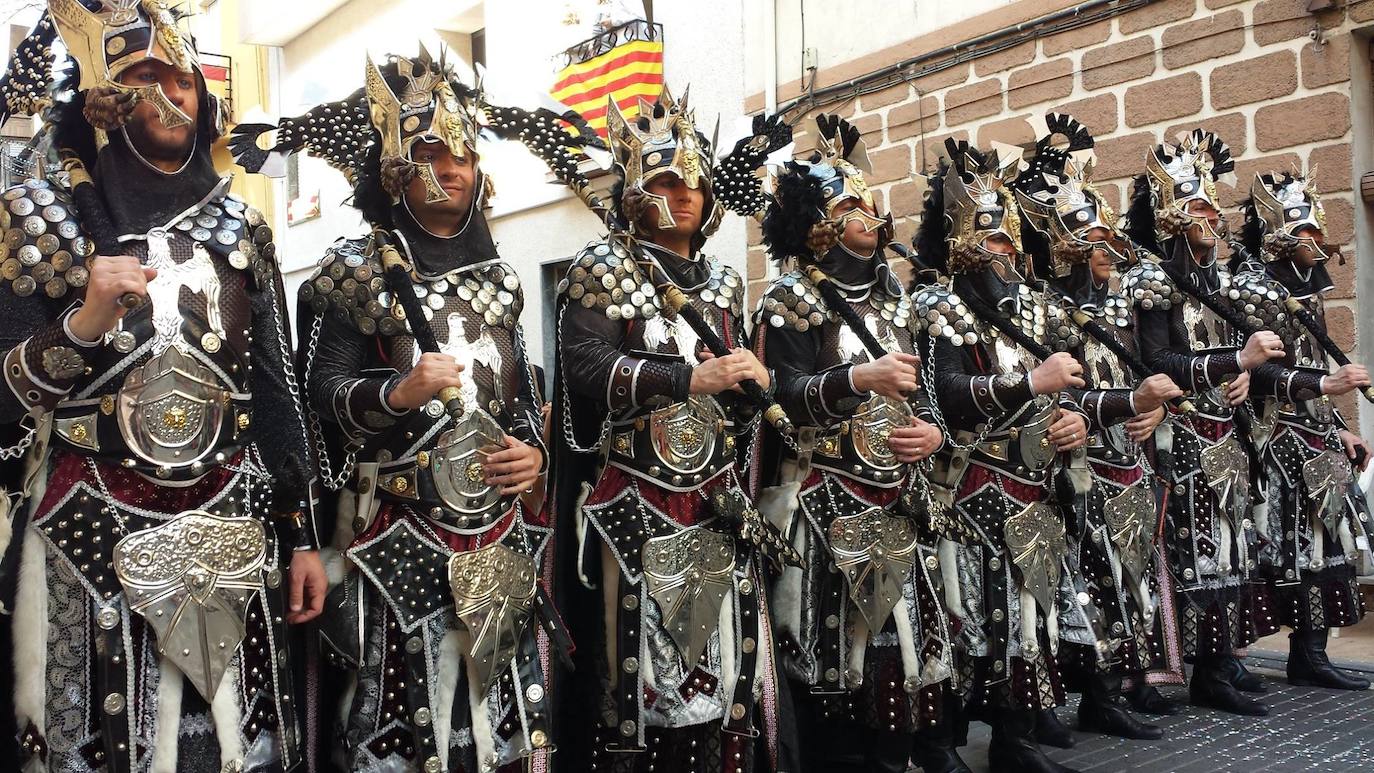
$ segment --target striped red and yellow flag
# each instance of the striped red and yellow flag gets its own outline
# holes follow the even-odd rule
[[[613,98],[627,119],[638,114],[638,105],[641,98],[653,104],[658,97],[664,85],[662,27],[642,21],[634,21],[607,31],[564,52],[565,65],[560,71],[550,93],[554,99],[579,113],[600,136],[606,137],[606,114],[608,98]]]

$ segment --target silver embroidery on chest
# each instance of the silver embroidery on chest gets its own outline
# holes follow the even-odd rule
[[[182,287],[205,296],[208,326],[222,338],[226,338],[220,306],[221,283],[210,254],[198,243],[194,245],[192,258],[182,263],[177,263],[171,254],[166,232],[154,231],[148,235],[148,253],[144,266],[158,270],[157,275],[147,283],[148,298],[152,306],[152,321],[154,332],[151,347],[155,355],[174,345],[188,353],[192,346],[180,334],[184,314],[179,306]]]
[[[659,314],[645,321],[643,336],[646,349],[657,352],[670,342],[675,343],[678,352],[685,362],[692,365],[697,364],[695,353],[699,347],[700,339],[688,323],[680,316],[670,320],[663,314]]]
[[[839,327],[838,344],[841,360],[846,362],[867,361],[869,352],[860,339],[859,335],[846,323]],[[878,319],[874,316],[866,316],[864,320],[865,326],[873,336],[882,344],[884,349],[889,352],[902,351],[891,325],[883,325],[883,331],[879,331]]]
[[[502,357],[500,351],[485,325],[479,325],[480,330],[476,341],[469,341],[465,329],[467,320],[457,312],[447,314],[447,338],[440,343],[440,351],[454,358],[464,369],[465,377],[461,380],[460,397],[466,410],[478,405],[478,385],[474,372],[474,364],[482,364],[489,368],[493,375],[493,388],[497,400],[503,400],[500,375],[502,364]],[[420,351],[418,347],[414,350],[413,362],[418,362]]]

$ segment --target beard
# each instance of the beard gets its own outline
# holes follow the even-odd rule
[[[179,165],[188,160],[194,148],[196,137],[196,123],[174,129],[167,129],[155,115],[149,116],[136,116],[125,125],[125,133],[134,150],[151,163]]]

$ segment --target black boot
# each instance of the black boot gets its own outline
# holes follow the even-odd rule
[[[868,760],[865,769],[866,773],[906,773],[910,764],[912,748],[910,736],[905,733],[876,730],[871,735],[867,751]]]
[[[1371,684],[1369,680],[1347,674],[1335,668],[1330,662],[1326,652],[1329,630],[1325,628],[1314,631],[1290,633],[1290,652],[1287,665],[1287,673],[1290,684],[1297,686],[1313,686],[1327,688],[1359,691],[1368,690]]]
[[[988,752],[989,769],[998,773],[1077,773],[1073,770],[1050,760],[1039,747],[1035,740],[1036,712],[1023,709],[1001,709],[992,725],[992,732]]]
[[[971,769],[966,765],[957,752],[953,717],[946,717],[939,725],[919,730],[915,733],[911,745],[911,761],[924,773],[972,773]]]
[[[1076,745],[1070,728],[1062,723],[1053,709],[1043,709],[1035,712],[1035,738],[1039,743],[1063,749],[1071,749]]]
[[[1221,665],[1224,674],[1228,681],[1237,689],[1244,692],[1258,694],[1263,694],[1267,692],[1267,688],[1264,684],[1261,677],[1247,670],[1244,666],[1242,659],[1234,655],[1227,655],[1222,658]]]
[[[1262,703],[1241,693],[1227,677],[1224,662],[1224,655],[1223,656],[1198,657],[1194,669],[1190,683],[1190,702],[1195,705],[1212,708],[1233,714],[1255,716],[1267,716],[1268,710]]]
[[[1123,694],[1130,709],[1136,712],[1157,715],[1177,715],[1183,711],[1182,704],[1167,698],[1155,687],[1140,681],[1132,688]]]
[[[1121,676],[1112,674],[1096,673],[1091,676],[1078,708],[1079,729],[1128,739],[1145,740],[1155,740],[1163,737],[1164,731],[1159,727],[1141,722],[1127,711],[1121,696]]]

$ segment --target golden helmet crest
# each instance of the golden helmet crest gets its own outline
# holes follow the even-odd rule
[[[1046,133],[1038,140],[1027,169],[1011,184],[1022,213],[1031,227],[1046,237],[1051,250],[1051,269],[1057,277],[1068,276],[1074,262],[1082,262],[1095,249],[1103,249],[1119,263],[1127,261],[1127,241],[1118,229],[1119,217],[1091,183],[1095,159],[1092,152],[1096,142],[1086,127],[1068,115],[1053,113],[1046,117]],[[1107,239],[1091,240],[1087,236],[1095,229],[1104,229]]]
[[[1263,224],[1265,245],[1264,259],[1271,262],[1283,255],[1282,247],[1306,240],[1324,260],[1326,253],[1313,240],[1312,236],[1299,236],[1300,230],[1309,229],[1325,232],[1327,218],[1313,179],[1295,172],[1280,175],[1271,172],[1257,175],[1251,186],[1251,199],[1256,214]]]
[[[77,61],[80,75],[78,90],[106,87],[133,93],[155,105],[163,124],[169,128],[189,124],[192,120],[169,101],[159,85],[131,86],[119,83],[119,75],[132,66],[150,59],[157,60],[186,73],[199,72],[199,60],[191,36],[180,27],[177,4],[163,0],[99,0],[95,11],[79,0],[48,0],[49,12],[68,52]]]
[[[1212,230],[1207,218],[1188,213],[1188,204],[1193,201],[1203,201],[1220,214],[1221,206],[1215,183],[1235,169],[1230,150],[1222,140],[1214,134],[1199,128],[1181,137],[1177,143],[1164,142],[1154,147],[1147,156],[1146,172],[1155,209],[1156,230],[1161,241],[1174,235],[1189,223],[1200,222],[1209,234]],[[1218,239],[1225,234],[1213,233]]]
[[[638,116],[625,118],[613,97],[608,98],[607,117],[608,143],[616,170],[623,180],[625,192],[635,191],[655,203],[661,228],[671,228],[674,221],[666,201],[645,191],[645,185],[663,174],[675,174],[690,188],[702,189],[705,195],[702,232],[708,235],[718,224],[722,214],[712,191],[713,164],[712,145],[697,130],[694,116],[688,105],[688,92],[684,91],[681,100],[674,99],[666,85],[654,104],[640,98]]]
[[[970,146],[967,142],[950,139],[947,143],[951,166],[943,181],[944,208],[947,227],[946,237],[949,247],[949,272],[956,273],[979,269],[988,263],[997,262],[1001,257],[989,252],[984,245],[990,237],[1005,236],[1019,254],[1022,250],[1020,218],[1008,184],[1017,174],[1020,160],[1019,149],[995,148],[986,152]]]
[[[384,164],[392,160],[408,161],[416,142],[442,142],[456,158],[465,158],[469,152],[475,154],[477,132],[475,99],[459,96],[454,87],[456,76],[444,60],[443,53],[437,62],[422,45],[416,58],[394,56],[390,59],[404,83],[398,93],[388,83],[381,70],[369,57],[366,64],[365,89],[371,122],[382,141],[381,159]],[[420,173],[425,182],[429,201],[441,201],[449,198],[439,185],[430,164],[420,165]]]

